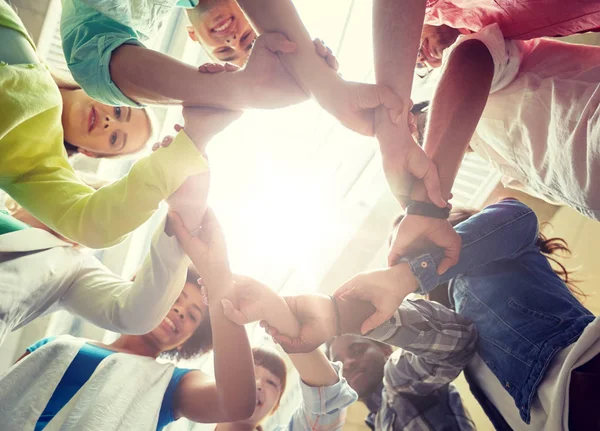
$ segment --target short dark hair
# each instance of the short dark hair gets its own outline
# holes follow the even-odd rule
[[[287,378],[287,369],[285,363],[279,354],[271,350],[268,350],[263,348],[255,347],[252,351],[255,366],[260,366],[266,369],[274,375],[279,378],[281,385],[281,390],[279,398],[273,408],[273,411],[277,410],[280,404],[281,398],[285,390]]]
[[[207,307],[202,320],[199,326],[189,339],[182,345],[178,347],[161,353],[160,357],[177,361],[183,359],[191,359],[208,352],[213,348],[212,330],[209,311]],[[187,273],[186,282],[196,285],[200,288],[201,287],[198,283],[199,274],[193,265],[189,265]]]

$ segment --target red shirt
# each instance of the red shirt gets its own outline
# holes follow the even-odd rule
[[[505,38],[523,40],[546,36],[564,36],[589,31],[600,31],[600,1],[590,0],[427,0],[425,24],[436,25],[447,25],[454,28],[467,29],[476,32],[494,22],[498,24]]]

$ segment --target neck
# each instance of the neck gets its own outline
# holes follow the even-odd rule
[[[232,423],[226,423],[218,424],[214,431],[254,431],[258,424],[239,422],[234,422]]]
[[[156,358],[161,354],[161,350],[151,343],[147,336],[123,335],[109,346],[116,350],[122,351],[138,355]]]

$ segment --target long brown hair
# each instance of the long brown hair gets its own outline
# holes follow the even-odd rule
[[[563,280],[571,292],[575,296],[582,299],[588,296],[575,284],[579,281],[572,278],[572,271],[567,270],[565,266],[556,259],[556,255],[560,254],[567,255],[571,254],[567,241],[559,237],[546,238],[544,234],[538,231],[538,236],[536,244],[541,253],[549,260],[556,264],[559,268],[553,267],[554,273]],[[480,212],[478,209],[455,207],[451,209],[448,221],[454,227],[470,218],[472,216]],[[434,291],[430,292],[429,299],[434,300],[448,306],[447,293],[447,289],[442,289],[437,292]],[[395,220],[393,224],[394,231],[406,215],[400,214]],[[389,241],[392,241],[391,235]]]

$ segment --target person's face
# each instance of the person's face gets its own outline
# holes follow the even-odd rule
[[[247,62],[256,34],[235,0],[204,0],[188,15],[192,26],[188,26],[188,33],[191,38],[203,45],[209,56],[220,62],[227,62],[242,66]]]
[[[460,34],[458,30],[444,25],[440,26],[433,26],[425,24],[422,31],[420,46],[418,53],[417,62],[420,63],[425,64],[431,68],[437,68],[441,66],[443,53],[445,49],[452,45],[456,40]]]
[[[343,375],[347,380],[349,384],[357,393],[362,400],[375,391],[382,382],[384,375],[384,366],[392,350],[384,351],[381,347],[364,337],[356,335],[344,335],[334,339],[331,345],[331,357],[333,361],[341,361],[343,365]]]
[[[281,383],[280,379],[267,369],[259,365],[255,365],[255,370],[257,398],[257,402],[255,410],[252,416],[246,421],[249,423],[255,424],[261,421],[272,412],[274,407],[279,399],[281,394]]]
[[[133,153],[141,149],[150,137],[151,130],[149,121],[144,110],[127,107],[115,107],[103,104],[92,99],[82,90],[73,90],[65,104],[62,118],[65,141],[77,147],[80,152],[92,157],[99,157]]]
[[[152,344],[156,346],[160,351],[168,351],[184,344],[194,333],[201,323],[207,308],[203,300],[203,296],[199,287],[192,283],[186,282],[182,292],[163,321],[153,330],[144,336],[150,338]]]

